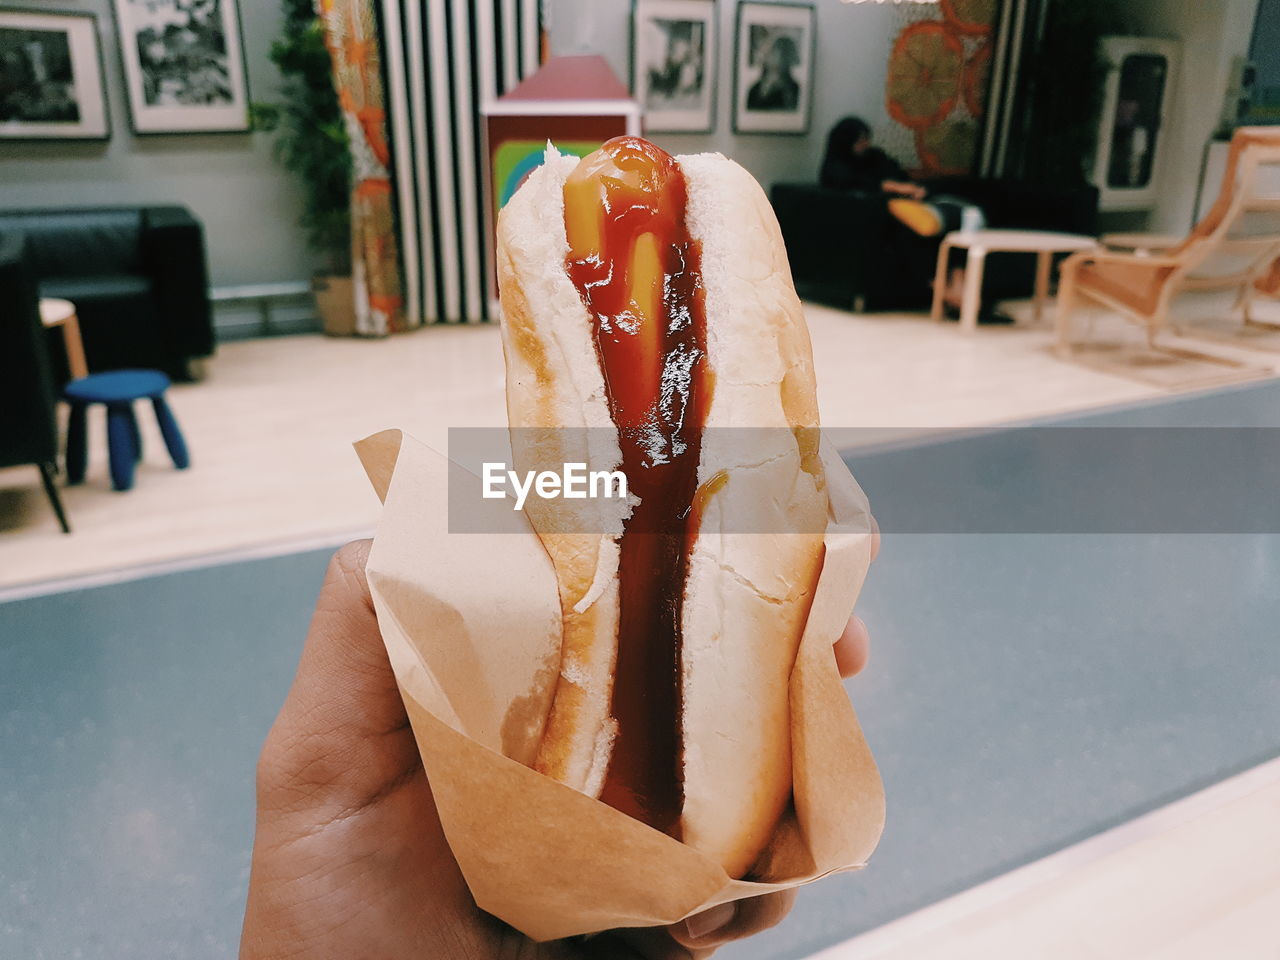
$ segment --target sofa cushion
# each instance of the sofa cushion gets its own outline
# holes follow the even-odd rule
[[[809,184],[775,184],[770,195],[782,231],[797,288],[802,296],[846,309],[914,309],[928,306],[939,240],[918,237],[890,217],[884,195],[828,190]],[[954,195],[982,206],[992,228],[1052,230],[1092,235],[1096,229],[1098,194],[1093,187],[1030,184],[965,177],[933,181],[928,185],[933,193]],[[997,299],[1029,295],[1033,288],[1036,258],[1016,253],[992,253],[988,258],[984,281],[984,295]],[[963,252],[954,251],[953,266],[964,264]]]
[[[927,289],[911,276],[911,260],[899,247],[915,244],[915,240],[891,220],[884,195],[852,191],[830,190],[814,184],[774,184],[770,197],[784,239],[795,284],[802,297],[846,309],[873,310],[921,306]]]
[[[98,300],[115,300],[134,297],[150,297],[153,282],[148,277],[134,274],[108,274],[67,277],[51,277],[39,282],[40,296],[48,298],[63,298],[78,306]]]
[[[40,284],[40,295],[61,297],[75,304],[89,369],[93,372],[132,367],[170,369],[173,365],[169,357],[168,342],[169,328],[158,318],[149,278],[126,274],[78,278],[47,279]],[[62,347],[61,331],[50,328],[49,345],[60,373],[67,373]]]
[[[142,271],[141,239],[142,213],[140,208],[124,209],[92,209],[6,211],[0,218],[0,230],[16,230],[26,234],[29,263],[39,278],[89,274],[136,274]]]

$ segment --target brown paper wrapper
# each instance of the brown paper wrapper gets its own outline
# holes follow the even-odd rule
[[[478,905],[539,942],[614,928],[670,924],[717,904],[804,884],[827,874],[861,868],[878,842],[885,815],[879,776],[838,673],[832,648],[853,606],[870,562],[870,516],[866,498],[837,454],[823,442],[831,504],[824,562],[790,682],[793,746],[793,801],[752,874],[759,882],[730,879],[719,865],[689,847],[529,768],[551,701],[559,661],[560,613],[554,569],[525,516],[503,500],[470,500],[493,507],[498,533],[449,535],[447,483],[480,481],[451,465],[443,455],[393,429],[358,442],[356,449],[384,506],[368,564],[368,580],[383,636],[448,840]]]

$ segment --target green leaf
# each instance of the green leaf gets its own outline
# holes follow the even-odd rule
[[[298,221],[305,231],[310,246],[333,264],[349,263],[351,166],[347,133],[333,84],[331,59],[324,42],[323,22],[314,13],[311,0],[283,0],[284,18],[282,33],[271,44],[270,57],[282,75],[281,102],[251,104],[253,129],[276,136],[272,151],[277,161],[297,177],[303,189],[303,208]]]

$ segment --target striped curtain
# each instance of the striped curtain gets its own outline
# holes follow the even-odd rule
[[[1035,55],[1043,37],[1049,3],[1045,0],[1003,0],[996,26],[996,41],[991,72],[984,142],[978,173],[985,177],[1018,177],[1021,172],[1015,159],[1017,140],[1027,134],[1024,126],[1026,109],[1019,109],[1019,92],[1024,86],[1021,80],[1024,59]]]
[[[482,322],[490,319],[489,278],[492,269],[485,236],[484,176],[488,161],[483,152],[481,105],[507,91],[536,70],[541,60],[539,4],[537,0],[379,0],[389,95],[388,112],[407,317],[425,322]]]

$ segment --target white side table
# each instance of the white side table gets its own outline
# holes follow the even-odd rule
[[[61,326],[71,378],[76,379],[88,376],[88,369],[75,307],[73,303],[65,299],[51,298],[41,298],[39,302],[41,321],[45,327]]]
[[[932,316],[935,321],[943,320],[943,298],[947,282],[949,254],[954,247],[968,250],[960,322],[961,329],[967,333],[976,331],[986,255],[992,252],[1017,252],[1036,253],[1038,257],[1034,299],[1036,323],[1041,321],[1044,302],[1048,295],[1053,254],[1096,249],[1099,245],[1096,239],[1086,236],[1053,232],[991,229],[968,232],[952,232],[945,237],[939,250],[933,297]]]

